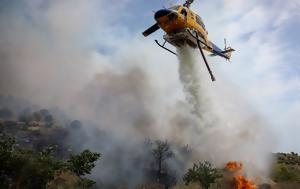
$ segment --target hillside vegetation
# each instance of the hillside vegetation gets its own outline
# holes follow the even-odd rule
[[[61,115],[47,109],[27,108],[15,106],[5,107],[0,105],[0,189],[44,189],[73,188],[77,189],[84,188],[97,188],[112,189],[117,188],[158,189],[162,188],[185,189],[218,189],[233,188],[224,185],[225,173],[223,168],[217,168],[209,162],[195,162],[191,168],[186,166],[190,161],[191,151],[188,146],[179,147],[167,141],[152,141],[148,139],[141,145],[144,149],[135,149],[140,151],[140,157],[133,157],[135,164],[130,166],[133,168],[139,167],[139,170],[143,177],[143,180],[135,183],[134,187],[128,182],[126,176],[131,177],[141,175],[126,175],[118,176],[118,172],[110,172],[115,178],[114,183],[108,182],[99,178],[93,179],[89,176],[96,165],[101,168],[101,164],[95,164],[100,157],[100,152],[92,152],[88,149],[82,149],[82,141],[88,139],[84,130],[84,124],[78,120],[63,119]],[[270,182],[258,185],[257,189],[300,189],[300,156],[296,153],[279,153],[273,154],[274,160],[270,174]],[[183,174],[179,174],[172,167],[172,165],[182,170]],[[103,136],[101,132],[94,132],[96,135]],[[110,163],[114,164],[119,162],[112,160]],[[101,154],[102,157],[107,154]],[[120,159],[122,155],[120,151]]]

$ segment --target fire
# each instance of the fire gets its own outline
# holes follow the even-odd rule
[[[236,171],[244,169],[243,168],[243,167],[242,163],[234,162],[228,162],[226,166],[226,169],[230,171]]]
[[[253,184],[247,179],[243,176],[244,173],[243,169],[243,165],[242,163],[234,162],[228,162],[226,165],[226,169],[233,174],[234,178],[232,182],[234,187],[234,189],[257,189],[256,185]]]
[[[251,182],[243,177],[244,176],[236,176],[235,179],[235,183],[236,189],[256,189],[257,187],[255,185],[251,184]]]

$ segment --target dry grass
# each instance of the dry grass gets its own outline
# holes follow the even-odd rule
[[[300,183],[280,183],[278,184],[277,184],[273,186],[272,185],[272,189],[300,189]]]
[[[79,182],[79,177],[77,177],[74,173],[68,172],[64,172],[59,175],[56,176],[55,179],[48,183],[48,185],[47,189],[74,189],[78,188],[77,186],[78,180]]]

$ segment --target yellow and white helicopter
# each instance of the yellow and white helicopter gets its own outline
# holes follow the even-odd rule
[[[206,58],[204,54],[203,49],[211,53],[211,56],[219,56],[225,58],[226,60],[230,60],[231,54],[235,50],[230,47],[227,47],[225,39],[225,47],[223,51],[213,43],[208,40],[208,33],[202,20],[200,16],[190,10],[190,6],[194,0],[187,0],[183,5],[179,5],[173,6],[167,9],[162,9],[157,11],[154,16],[156,23],[145,31],[142,33],[145,37],[160,29],[164,30],[166,33],[163,37],[165,41],[162,45],[156,39],[155,41],[159,46],[172,53],[176,55],[176,53],[165,47],[166,41],[176,47],[180,47],[186,44],[194,48],[199,48],[200,51],[205,63],[211,77],[212,81],[215,81],[215,78],[207,62]]]

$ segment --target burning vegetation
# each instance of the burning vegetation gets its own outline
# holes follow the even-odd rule
[[[226,165],[225,169],[227,173],[233,177],[233,179],[231,179],[230,184],[234,189],[257,189],[257,186],[251,182],[251,181],[246,178],[245,173],[243,168],[243,164],[238,162],[228,162]]]
[[[189,168],[194,150],[187,146],[179,146],[172,141],[162,141],[142,140],[140,144],[135,145],[135,149],[130,149],[123,141],[119,142],[113,138],[114,136],[106,130],[93,127],[85,122],[64,117],[61,112],[51,109],[42,109],[28,105],[21,107],[16,105],[20,103],[9,106],[7,97],[1,101],[0,95],[0,158],[2,163],[0,167],[0,188],[13,188],[17,182],[21,188],[49,188],[53,189],[65,186],[72,188],[101,188],[106,189],[121,188],[147,189],[151,188],[160,189],[166,188],[181,189],[275,189],[298,189],[300,181],[299,157],[297,153],[287,154],[280,153],[273,156],[276,160],[270,175],[271,181],[267,184],[255,183],[247,177],[243,164],[239,162],[228,162],[224,168],[218,167],[207,161],[199,161]],[[42,180],[38,183],[28,183],[24,181]],[[99,157],[98,152],[102,155],[99,164],[95,161]],[[115,175],[105,174],[108,170]],[[87,149],[93,149],[94,153],[89,151],[83,151]],[[107,148],[109,143],[114,144]],[[81,142],[85,140],[85,146]],[[16,170],[16,162],[19,162]],[[45,171],[49,173],[46,177]]]

